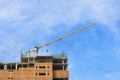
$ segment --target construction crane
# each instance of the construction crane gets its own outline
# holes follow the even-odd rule
[[[86,29],[87,28],[88,28],[96,24],[96,22],[92,22],[94,23],[88,24],[88,25],[81,28],[70,33],[55,39],[56,40],[53,40],[49,42],[39,46],[37,46],[32,49],[27,51],[28,54],[32,53],[30,52],[35,52],[37,57],[39,50],[39,49],[47,46],[53,43],[68,37],[81,31]]]

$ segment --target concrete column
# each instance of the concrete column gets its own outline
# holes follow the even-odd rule
[[[35,57],[33,57],[33,62],[35,62]]]
[[[62,60],[62,64],[64,64],[64,60]]]
[[[34,52],[33,62],[35,62],[35,54]]]
[[[29,56],[28,58],[28,64],[30,61]]]
[[[62,60],[62,65],[63,63],[62,67],[64,71],[64,60]]]
[[[17,62],[15,66],[16,70],[18,69],[18,65]]]
[[[29,67],[29,62],[28,64],[28,69]]]
[[[63,71],[64,69],[64,64],[63,66]]]
[[[7,70],[7,64],[4,64],[4,70]]]
[[[28,68],[29,68],[30,56],[29,54],[28,57]]]

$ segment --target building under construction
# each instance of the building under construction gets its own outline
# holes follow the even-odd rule
[[[50,56],[44,56],[28,57],[23,57],[23,56],[20,58],[21,62],[17,63],[0,63],[0,80],[68,80],[69,76],[68,77],[67,62],[67,57],[61,55],[61,56],[56,57]]]
[[[63,52],[60,56],[55,57],[53,56],[38,56],[39,50],[39,49],[49,45],[53,43],[63,39],[77,33],[78,32],[79,32],[95,24],[96,23],[91,23],[93,24],[90,24],[84,27],[70,33],[64,36],[63,36],[51,41],[40,46],[36,46],[36,47],[32,49],[27,51],[28,56],[22,56],[22,51],[21,54],[20,62],[18,63],[0,63],[0,80],[68,80],[69,78],[69,74],[67,68],[68,64],[67,63],[67,58],[64,54]],[[37,54],[34,56],[30,56],[30,52],[31,53]]]

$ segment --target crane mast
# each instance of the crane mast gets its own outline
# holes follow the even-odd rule
[[[92,22],[94,23],[88,24],[88,25],[81,28],[70,33],[55,39],[56,40],[53,40],[49,42],[39,46],[37,46],[33,49],[27,51],[30,55],[30,52],[35,52],[37,57],[39,49],[47,46],[53,43],[68,37],[77,33],[90,27],[96,24],[96,22]]]

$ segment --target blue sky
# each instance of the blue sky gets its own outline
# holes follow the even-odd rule
[[[0,0],[0,55],[0,62],[17,62],[19,61],[20,53],[20,49],[22,49],[24,54],[26,50],[33,48],[37,45],[40,45],[47,42],[52,40],[58,37],[68,33],[93,22],[96,22],[97,24],[83,31],[65,39],[55,43],[51,45],[40,50],[39,56],[40,55],[57,54],[61,53],[63,49],[67,55],[69,59],[69,64],[68,68],[70,72],[70,80],[119,80],[120,72],[120,30],[119,26],[120,22],[120,8],[119,10],[120,4],[119,6],[120,2],[119,0],[51,0],[36,0],[32,1],[28,0]],[[46,53],[46,49],[50,49],[48,53]]]

